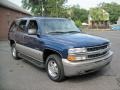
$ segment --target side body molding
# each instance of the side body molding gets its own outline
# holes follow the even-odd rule
[[[36,60],[40,60],[38,61],[43,62],[43,52],[35,49],[30,48],[20,44],[16,43],[16,48],[18,51],[19,52],[34,59]]]

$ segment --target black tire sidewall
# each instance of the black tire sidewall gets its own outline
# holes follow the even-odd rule
[[[59,56],[55,54],[48,56],[46,63],[46,67],[47,73],[49,77],[51,80],[59,82],[63,80],[64,78],[64,73],[63,66],[60,56]],[[48,69],[48,64],[50,60],[51,62],[51,60],[56,62],[56,63],[58,67],[58,75],[55,77],[53,77],[49,74]]]

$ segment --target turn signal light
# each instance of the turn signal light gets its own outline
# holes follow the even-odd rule
[[[76,59],[75,55],[68,55],[68,58],[66,58],[70,61],[75,61]]]

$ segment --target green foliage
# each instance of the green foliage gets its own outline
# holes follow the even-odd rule
[[[70,8],[72,11],[71,18],[74,20],[80,20],[82,22],[87,22],[88,18],[88,11],[84,9],[81,9],[81,8],[77,6],[74,6]]]
[[[68,1],[66,0],[22,0],[22,4],[24,8],[30,10],[34,15],[47,16],[63,17],[67,17],[67,18],[69,17],[78,23],[79,19],[82,22],[87,22],[88,18],[88,14],[90,14],[93,19],[93,20],[98,21],[104,21],[109,20],[110,17],[110,22],[115,23],[117,20],[119,16],[120,18],[120,4],[114,3],[101,3],[98,7],[94,8],[93,8],[88,11],[85,9],[81,9],[79,5],[78,5],[71,7],[65,7],[64,4]],[[43,7],[44,9],[41,8]],[[109,13],[106,13],[107,12]]]
[[[90,16],[91,16],[92,20],[97,21],[105,21],[109,20],[109,15],[104,9],[98,8],[91,8],[89,12]]]
[[[116,23],[116,22],[120,16],[120,4],[115,3],[111,2],[113,3],[102,3],[101,2],[100,7],[107,11],[110,15],[110,22],[115,23]]]
[[[82,24],[80,20],[75,20],[75,23],[78,28],[82,25]]]
[[[62,17],[68,18],[70,17],[74,20],[78,20],[77,23],[80,19],[81,22],[87,22],[88,16],[88,11],[84,9],[80,9],[79,5],[78,7],[77,5],[70,8],[66,7],[65,8],[63,4],[68,0],[22,0],[22,4],[25,9],[31,10],[31,11],[34,15],[38,15],[42,16],[43,14],[43,16]],[[44,7],[44,11],[43,12],[42,7]]]
[[[23,7],[26,9],[31,10],[31,11],[34,15],[38,15],[43,16],[41,15],[48,16],[59,16],[60,13],[64,13],[62,12],[58,12],[60,11],[64,10],[63,9],[62,5],[67,1],[65,0],[22,0]]]

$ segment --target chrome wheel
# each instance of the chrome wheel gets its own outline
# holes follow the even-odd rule
[[[58,75],[58,67],[56,62],[51,60],[48,62],[48,73],[53,77],[57,77]]]
[[[17,55],[19,54],[16,49],[16,45],[14,43],[11,47],[11,51],[12,57],[16,60],[20,59],[21,58]]]
[[[16,50],[13,46],[12,51],[13,58],[14,57],[16,57]]]

